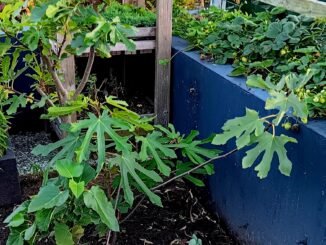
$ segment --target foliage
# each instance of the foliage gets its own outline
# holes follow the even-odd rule
[[[8,146],[8,137],[7,133],[8,127],[8,123],[7,119],[1,110],[0,111],[0,158],[4,155]]]
[[[84,89],[88,82],[95,52],[102,57],[110,57],[110,47],[122,41],[130,51],[135,47],[133,42],[126,37],[134,32],[133,28],[120,22],[119,17],[108,20],[102,13],[102,9],[107,7],[103,3],[96,8],[87,1],[70,1],[56,0],[54,1],[37,1],[35,5],[28,3],[28,7],[24,2],[20,1],[7,4],[0,14],[0,28],[6,37],[0,47],[1,77],[0,83],[3,88],[11,92],[15,80],[27,67],[32,69],[33,73],[29,75],[39,83],[35,85],[35,93],[27,96],[23,94],[13,95],[7,103],[11,105],[8,114],[14,114],[17,108],[33,102],[35,108],[45,104],[65,106],[72,104],[76,105],[75,101]],[[80,55],[89,51],[89,61],[83,77],[79,82],[75,81],[65,81],[60,71],[64,60],[71,55]],[[24,56],[26,67],[16,70],[18,56]],[[36,99],[40,94],[42,98],[40,101]],[[76,84],[70,87],[71,82]]]
[[[5,154],[8,146],[8,133],[9,125],[7,117],[3,111],[3,107],[4,101],[6,101],[8,98],[8,94],[6,94],[4,90],[0,87],[0,158]]]
[[[233,11],[225,11],[212,8],[201,12],[197,17],[183,12],[183,15],[175,15],[174,26],[175,34],[187,39],[191,44],[202,51],[202,58],[212,60],[219,64],[232,63],[234,68],[230,75],[234,76],[258,74],[275,84],[279,82],[283,75],[302,77],[308,69],[313,71],[306,84],[295,91],[295,96],[306,103],[311,117],[322,117],[326,115],[325,106],[325,64],[326,58],[325,42],[326,38],[325,21],[306,17],[287,14],[283,8],[275,8],[268,12],[260,12],[253,15],[248,15],[237,10]],[[290,89],[285,86],[284,91]]]
[[[120,20],[122,23],[127,24],[138,27],[150,27],[155,26],[156,22],[156,14],[151,11],[144,8],[134,6],[134,5],[121,4],[116,2],[112,2],[105,10],[104,15],[107,19],[111,20],[118,16],[119,16]]]
[[[11,233],[8,244],[15,240],[34,242],[53,234],[57,244],[60,244],[60,238],[66,236],[71,241],[77,241],[83,236],[85,228],[91,224],[95,225],[103,236],[108,230],[119,231],[118,212],[125,213],[133,205],[135,193],[144,193],[155,205],[162,206],[160,198],[152,189],[158,183],[162,183],[165,177],[170,177],[181,174],[198,165],[200,159],[207,159],[217,155],[217,151],[206,149],[202,146],[211,140],[194,140],[198,133],[194,131],[191,135],[186,137],[175,131],[172,125],[166,128],[160,126],[156,128],[152,127],[147,130],[141,130],[135,125],[144,124],[141,117],[136,124],[115,117],[119,112],[127,111],[131,114],[136,114],[130,111],[120,103],[110,98],[111,103],[116,106],[104,105],[107,109],[98,116],[90,113],[87,119],[81,120],[66,127],[67,135],[63,140],[47,145],[38,147],[33,150],[34,154],[48,155],[52,151],[58,151],[53,160],[54,169],[60,176],[47,180],[37,195],[21,205],[6,220],[11,229]],[[190,175],[187,179],[201,186],[202,182],[197,177],[203,174],[213,174],[213,166],[209,165]],[[101,187],[96,185],[98,176],[105,176],[107,172],[110,176],[105,181],[104,189],[112,189],[107,193],[116,193],[106,195]],[[180,168],[181,162],[175,163],[178,152],[184,153],[187,168]],[[94,155],[98,156],[96,169],[88,164]]]
[[[48,180],[46,184],[42,187],[37,195],[26,201],[17,208],[14,211],[4,222],[10,227],[11,233],[6,244],[24,244],[24,240],[34,245],[38,241],[45,238],[50,239],[53,237],[57,244],[77,244],[84,234],[84,228],[91,224],[106,230],[110,229],[117,232],[119,228],[112,202],[108,200],[103,190],[97,185],[87,188],[88,183],[95,177],[95,170],[87,164],[79,164],[65,160],[60,160],[55,164],[55,168],[59,176]]]
[[[277,134],[276,129],[290,113],[305,123],[307,120],[308,106],[296,96],[296,92],[309,85],[318,72],[315,68],[308,69],[301,73],[283,73],[276,82],[274,73],[268,74],[255,74],[250,66],[245,66],[248,76],[248,85],[267,90],[271,96],[266,103],[266,109],[277,113],[262,117],[255,111],[247,109],[245,116],[232,119],[226,122],[221,133],[205,139],[199,140],[199,132],[193,130],[187,135],[182,135],[171,125],[164,127],[153,123],[154,118],[143,117],[129,109],[127,103],[111,96],[101,99],[97,94],[99,89],[86,93],[83,89],[92,82],[90,77],[95,55],[110,57],[110,47],[121,41],[131,50],[135,45],[127,36],[135,29],[121,23],[119,17],[104,15],[110,6],[110,1],[94,5],[87,1],[42,0],[33,2],[22,2],[7,4],[0,16],[0,27],[8,37],[0,46],[0,60],[1,68],[0,85],[6,96],[6,114],[14,114],[18,108],[29,104],[34,108],[47,106],[47,114],[42,117],[52,120],[60,118],[63,122],[61,128],[65,133],[65,137],[52,144],[38,146],[33,150],[33,154],[46,156],[53,152],[54,156],[50,161],[51,167],[45,173],[42,187],[37,195],[32,197],[17,208],[6,220],[11,231],[7,244],[22,244],[26,241],[31,244],[38,242],[44,238],[55,240],[57,244],[69,244],[78,243],[88,225],[95,225],[97,234],[102,237],[112,231],[117,232],[122,221],[120,217],[132,210],[135,200],[141,196],[147,197],[154,205],[162,206],[161,200],[156,190],[177,179],[183,177],[197,186],[205,185],[200,176],[214,173],[212,162],[245,147],[249,148],[243,161],[243,168],[251,167],[260,160],[255,168],[260,179],[267,176],[274,155],[278,156],[280,172],[289,176],[292,165],[286,154],[285,144],[297,142],[292,138]],[[259,26],[263,21],[254,20],[239,11],[230,13],[215,9],[211,9],[203,13],[199,20],[194,18],[177,8],[181,15],[179,33],[187,25],[185,34],[192,38],[195,47],[202,47],[222,27],[234,32]],[[72,55],[79,55],[88,52],[88,59],[83,78],[78,82],[65,80],[60,70],[65,59]],[[27,67],[32,69],[33,73],[28,75],[36,80],[35,94],[27,95],[15,90],[13,85],[16,79]],[[223,145],[236,138],[236,149],[218,157],[219,151],[210,144]],[[266,39],[284,39],[278,28],[271,27],[263,32]],[[239,53],[248,40],[244,36],[237,38],[231,36],[229,41]],[[23,55],[26,66],[22,70],[17,69],[17,58]],[[270,68],[270,61],[254,65],[262,70]],[[285,41],[296,37],[292,32],[286,31],[289,36]],[[50,170],[59,176],[48,179]],[[297,54],[306,53],[310,50],[296,49]],[[281,22],[282,28],[292,28],[286,23]],[[224,50],[224,54],[229,56],[229,46]],[[194,243],[200,244],[200,240],[193,236]],[[269,23],[271,19],[261,16]],[[36,92],[42,97],[37,99]],[[220,26],[214,25],[219,20]],[[211,57],[218,57],[218,52]]]
[[[202,245],[202,240],[200,239],[194,234],[192,237],[192,239],[187,243],[190,245]]]

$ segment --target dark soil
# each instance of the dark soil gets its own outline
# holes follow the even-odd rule
[[[160,193],[163,201],[164,208],[160,208],[153,205],[146,201],[143,202],[135,212],[128,220],[121,224],[121,233],[117,234],[116,239],[116,244],[121,245],[168,244],[172,245],[177,244],[186,244],[191,238],[193,234],[202,240],[203,245],[209,244],[224,245],[235,245],[239,244],[225,228],[217,217],[206,208],[203,204],[207,204],[207,196],[201,194],[207,192],[203,189],[192,188],[180,181]],[[23,198],[26,199],[37,193],[42,179],[38,176],[28,175],[21,177],[21,183],[23,194]],[[8,230],[2,222],[12,211],[12,207],[0,208],[0,245],[4,244],[8,235]],[[105,244],[105,240],[100,240],[95,236],[92,235],[92,231],[88,230],[85,236],[88,244]],[[41,244],[53,244],[43,242]]]

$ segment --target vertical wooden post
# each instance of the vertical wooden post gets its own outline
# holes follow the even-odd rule
[[[171,67],[169,61],[168,64],[163,64],[159,61],[164,60],[169,60],[170,62],[171,56],[172,34],[172,4],[173,0],[157,0],[156,3],[157,18],[156,43],[156,61],[155,88],[155,93],[154,106],[156,118],[156,122],[163,125],[167,125],[169,123],[170,103],[170,73]]]

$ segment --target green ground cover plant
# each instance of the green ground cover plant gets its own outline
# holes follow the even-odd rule
[[[235,76],[245,75],[253,79],[260,79],[276,84],[285,76],[295,79],[308,73],[309,79],[302,87],[293,92],[299,99],[305,102],[308,107],[310,117],[326,117],[325,71],[326,51],[326,33],[325,29],[326,25],[325,19],[316,19],[287,13],[285,9],[277,7],[269,11],[260,12],[250,15],[239,10],[225,11],[213,7],[203,11],[198,15],[192,16],[181,8],[175,7],[174,34],[188,40],[193,47],[201,50],[203,60],[207,59],[219,64],[232,64],[234,68],[230,75]],[[288,86],[284,86],[284,91],[291,90]],[[246,83],[250,86],[251,82]]]
[[[98,95],[99,89],[95,86],[92,91],[84,91],[92,81],[90,77],[95,55],[110,58],[110,47],[122,41],[130,50],[134,50],[134,43],[126,37],[135,29],[125,24],[117,17],[111,19],[104,16],[102,10],[107,8],[109,3],[93,6],[89,1],[66,0],[9,2],[0,14],[0,28],[7,40],[0,45],[0,87],[7,97],[3,110],[8,115],[14,115],[18,108],[28,105],[33,108],[46,107],[45,120],[62,119],[61,128],[65,133],[63,138],[52,144],[38,146],[33,150],[33,154],[46,156],[55,151],[54,157],[50,161],[50,167],[44,174],[43,184],[38,194],[32,197],[15,209],[5,221],[11,231],[7,245],[17,245],[42,243],[44,238],[66,245],[77,244],[84,236],[85,229],[91,225],[98,236],[105,237],[109,245],[113,233],[119,231],[119,224],[129,217],[137,206],[147,197],[154,205],[163,206],[157,191],[179,178],[183,178],[199,186],[203,186],[204,182],[200,176],[214,174],[213,162],[224,158],[242,149],[246,149],[246,155],[241,162],[244,169],[254,166],[259,178],[266,178],[270,170],[273,158],[278,158],[280,172],[289,177],[292,166],[285,147],[286,143],[295,143],[296,139],[277,133],[277,126],[281,125],[290,111],[299,120],[307,122],[308,110],[306,103],[296,95],[297,91],[311,82],[311,77],[316,75],[311,69],[307,69],[304,74],[284,74],[278,82],[270,81],[261,75],[254,74],[248,77],[248,84],[267,90],[270,96],[266,103],[266,109],[272,112],[267,116],[260,116],[258,112],[244,107],[245,115],[230,120],[225,123],[220,134],[214,134],[207,139],[200,139],[198,131],[192,131],[187,135],[181,135],[172,125],[162,126],[153,124],[153,118],[142,117],[128,108],[128,104],[110,95],[101,101]],[[61,70],[63,62],[71,55],[77,56],[87,52],[88,60],[82,79],[75,81],[67,81]],[[27,94],[15,90],[13,85],[15,81],[28,67],[33,71],[28,75],[34,78],[33,93]],[[216,148],[225,144],[231,140],[235,141],[234,149],[223,153]],[[21,70],[16,70],[18,59],[22,56],[26,64]],[[233,14],[228,14],[225,19],[233,19]],[[207,27],[218,31],[213,24]],[[237,11],[238,16],[244,15]]]
[[[105,9],[104,16],[109,19],[113,19],[118,16],[119,16],[121,22],[125,24],[127,24],[138,27],[152,27],[156,25],[156,17],[155,13],[147,9],[139,7],[132,5],[121,4],[117,2],[112,2],[109,6],[109,7]]]

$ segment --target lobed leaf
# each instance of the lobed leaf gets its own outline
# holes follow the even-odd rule
[[[254,141],[257,145],[251,149],[246,152],[246,156],[243,158],[242,163],[243,168],[247,168],[251,167],[261,154],[264,154],[261,160],[255,169],[258,172],[257,175],[260,179],[267,177],[268,173],[270,170],[272,161],[275,154],[277,155],[279,163],[279,170],[283,175],[289,176],[291,172],[292,167],[292,163],[288,158],[286,153],[285,144],[289,143],[297,143],[296,139],[283,135],[275,136],[268,132],[264,132],[261,136],[257,137],[255,141]]]

